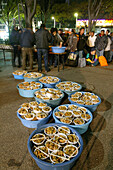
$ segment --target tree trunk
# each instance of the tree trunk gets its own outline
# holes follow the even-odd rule
[[[99,0],[88,0],[88,15],[89,19],[88,30],[90,32],[92,30],[94,22],[91,20],[97,19],[98,15],[99,14],[102,3],[102,0],[98,1]]]
[[[36,0],[25,0],[25,6],[24,8],[23,1],[24,0],[21,0],[22,8],[24,12],[26,27],[27,27],[31,28],[32,26],[32,19],[36,12]]]

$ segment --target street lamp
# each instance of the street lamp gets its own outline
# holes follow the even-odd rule
[[[55,27],[55,18],[53,16],[52,18],[54,21],[54,29]]]
[[[75,13],[74,15],[76,18],[76,32],[77,30],[77,21],[78,13]]]

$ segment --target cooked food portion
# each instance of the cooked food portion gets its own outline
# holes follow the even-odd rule
[[[61,98],[63,95],[63,93],[59,90],[52,88],[45,88],[41,89],[35,92],[35,96],[40,99],[45,100],[55,100]]]
[[[72,94],[70,98],[72,101],[78,104],[83,105],[94,105],[100,102],[99,97],[93,93],[88,92],[80,93],[82,92],[77,92],[73,94]]]
[[[18,112],[22,119],[25,119],[31,121],[37,121],[45,118],[49,116],[49,115],[52,110],[52,108],[45,103],[39,103],[35,101],[33,101],[29,103],[24,103],[21,105],[21,109],[20,107],[17,112]]]
[[[41,86],[40,82],[38,85],[36,82],[21,82],[23,83],[19,83],[18,86],[19,89],[28,90],[32,90],[39,89]]]
[[[78,153],[78,148],[76,146],[72,145],[69,145],[65,146],[63,150],[66,155],[70,157],[70,156],[73,157],[77,155]]]
[[[58,77],[50,76],[46,76],[41,78],[38,80],[42,83],[47,84],[53,84],[59,82],[59,78]]]
[[[56,133],[56,128],[53,126],[52,126],[45,128],[45,131],[44,132],[48,135],[52,135]]]
[[[78,83],[70,81],[63,81],[65,82],[61,82],[56,85],[57,88],[64,91],[73,91],[73,92],[80,89],[81,87]]]

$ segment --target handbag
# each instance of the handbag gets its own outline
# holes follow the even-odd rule
[[[68,58],[70,60],[76,60],[77,56],[77,54],[73,52],[70,52]]]
[[[104,56],[100,56],[99,59],[100,66],[108,66],[108,64],[106,58]]]

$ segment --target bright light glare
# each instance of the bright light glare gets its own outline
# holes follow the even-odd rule
[[[53,16],[52,19],[55,19]]]
[[[78,13],[75,13],[74,16],[77,17],[78,17]]]

